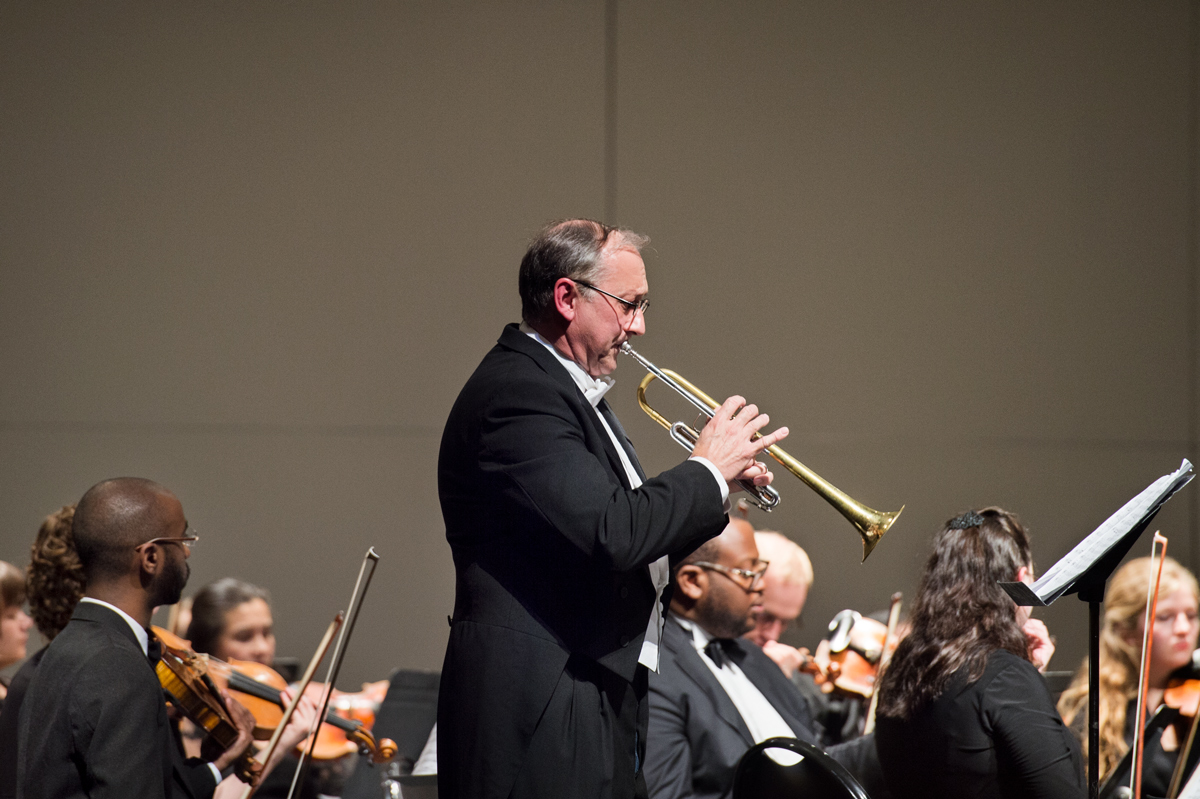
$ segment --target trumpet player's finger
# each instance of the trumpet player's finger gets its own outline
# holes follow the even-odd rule
[[[754,441],[758,448],[758,452],[762,452],[787,437],[789,430],[786,425],[769,434],[765,435]]]
[[[752,481],[767,473],[767,468],[765,464],[756,460],[752,460],[748,466],[739,474],[736,479],[741,480]]]
[[[725,400],[718,409],[714,412],[712,421],[723,422],[733,419],[746,404],[745,399],[738,395],[733,395]]]

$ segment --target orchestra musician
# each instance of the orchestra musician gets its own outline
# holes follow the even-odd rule
[[[0,561],[0,669],[4,669],[25,659],[29,631],[32,625],[31,619],[24,611],[23,607],[25,600],[25,578],[20,569],[4,561]],[[0,713],[8,691],[7,681],[0,679]]]
[[[969,512],[949,521],[938,534],[910,612],[911,632],[901,641],[880,681],[875,739],[878,756],[889,788],[896,797],[960,796],[1031,799],[1068,799],[1087,795],[1079,744],[1059,716],[1039,672],[1048,662],[1054,647],[1042,623],[1029,623],[1029,608],[1018,608],[998,583],[1033,580],[1033,563],[1028,535],[1014,515],[995,507]]]
[[[702,432],[690,460],[647,480],[622,427],[604,399],[622,342],[645,331],[648,285],[640,250],[644,237],[590,220],[577,219],[551,224],[537,235],[521,262],[519,281],[523,323],[508,326],[463,388],[450,413],[441,442],[438,469],[439,497],[456,570],[456,598],[439,694],[438,731],[439,794],[445,799],[498,799],[533,796],[623,797],[645,796],[646,674],[657,667],[663,596],[669,580],[669,555],[690,551],[725,528],[729,481],[739,477],[765,486],[772,476],[754,457],[786,435],[786,427],[752,441],[769,420],[738,396],[727,400]]]
[[[1147,596],[1152,567],[1151,558],[1143,557],[1128,561],[1114,573],[1106,588],[1100,644],[1100,781],[1104,781],[1131,748],[1137,730],[1136,705]],[[1163,560],[1157,611],[1155,615],[1145,705],[1148,717],[1162,706],[1169,679],[1180,670],[1189,671],[1200,631],[1197,613],[1200,593],[1195,575],[1169,556]],[[1183,719],[1178,710],[1164,708],[1174,720],[1146,739],[1142,781],[1143,793],[1149,796],[1165,796],[1190,719]],[[1081,741],[1086,755],[1089,686],[1087,658],[1058,703],[1059,710]]]
[[[223,698],[237,729],[236,741],[210,763],[184,763],[169,726],[163,690],[154,669],[159,643],[149,635],[149,622],[155,606],[176,603],[191,571],[187,561],[196,536],[188,534],[188,524],[178,499],[164,487],[142,478],[120,478],[93,485],[78,503],[70,526],[75,552],[85,580],[84,593],[61,632],[48,644],[29,682],[18,716],[16,797],[56,799],[70,797],[228,797],[240,792],[238,778],[221,776],[246,750],[252,741],[253,716],[226,694]],[[289,748],[299,742],[316,715],[298,710],[281,739]],[[277,756],[263,768],[266,773],[278,762]],[[69,604],[69,597],[60,597],[60,604]]]
[[[743,635],[753,628],[752,611],[761,608],[761,581],[769,563],[760,559],[752,529],[744,520],[733,519],[721,535],[704,543],[676,567],[669,617],[664,630],[659,673],[649,674],[650,716],[645,769],[650,796],[654,799],[678,797],[725,797],[731,792],[736,765],[750,746],[772,737],[793,737],[817,743],[809,708],[794,685],[765,653]]]
[[[74,546],[71,528],[75,505],[68,505],[49,515],[43,520],[32,546],[32,558],[24,581],[30,613],[41,635],[51,642],[66,625],[84,590],[84,576]],[[17,739],[19,710],[29,683],[46,651],[44,646],[27,659],[13,678],[4,708],[0,713],[0,799],[16,799]]]
[[[236,578],[226,577],[204,586],[190,600],[190,618],[185,635],[195,652],[207,654],[227,662],[233,659],[271,666],[275,659],[276,643],[269,593],[264,589]],[[263,779],[255,793],[256,797],[287,797],[300,760],[289,750],[275,770]],[[324,783],[336,778],[328,770],[315,768],[310,765],[308,775],[296,794],[301,799],[314,799],[322,793],[335,795],[341,791],[331,787],[326,791]],[[313,716],[320,711],[314,698],[307,694],[301,702]]]

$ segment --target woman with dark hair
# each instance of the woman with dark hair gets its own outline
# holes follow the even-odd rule
[[[221,660],[234,659],[272,665],[275,657],[276,648],[269,594],[265,589],[232,577],[226,577],[204,586],[192,598],[186,636],[195,652],[208,654]],[[340,794],[341,770],[313,765],[304,784],[299,787],[298,795],[303,799],[314,799],[322,793]],[[288,753],[277,768],[258,788],[255,795],[264,799],[287,796],[299,761],[295,756]],[[312,703],[312,717],[316,716],[317,706],[310,693],[303,701]]]
[[[1029,618],[1029,609],[1018,607],[998,583],[1033,580],[1033,567],[1028,535],[1014,516],[996,507],[968,512],[948,522],[937,535],[910,613],[912,631],[900,644],[880,682],[876,746],[887,783],[897,797],[961,796],[1071,799],[1087,795],[1079,745],[1063,723],[1039,673],[1054,650],[1044,625]]]
[[[191,619],[185,635],[196,652],[207,653],[224,661],[231,658],[271,665],[275,656],[275,640],[269,595],[266,590],[229,576],[205,586],[191,600]]]

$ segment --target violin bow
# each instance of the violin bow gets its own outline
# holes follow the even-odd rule
[[[332,694],[346,651],[346,644],[355,626],[365,595],[373,576],[379,557],[373,547],[369,547],[364,557],[348,607],[347,622],[342,628],[337,640],[326,675],[322,705],[311,730],[309,747],[301,755],[300,762],[294,774],[287,798],[292,799],[297,789],[307,774],[317,739],[317,732],[325,717]]]
[[[863,735],[870,734],[874,730],[876,712],[878,703],[879,683],[887,666],[890,662],[892,650],[891,645],[895,640],[899,618],[902,598],[902,592],[895,592],[891,598],[886,632],[872,690],[868,712],[864,726]]]
[[[1130,786],[1134,797],[1140,797],[1145,736],[1145,703],[1148,690],[1149,670],[1154,632],[1153,625],[1157,615],[1157,607],[1162,567],[1168,542],[1168,539],[1156,530],[1152,542],[1151,565],[1151,581],[1148,586],[1147,599],[1144,623],[1141,663],[1139,671],[1139,687],[1136,706],[1136,728],[1138,732],[1136,737]]]
[[[327,629],[313,657],[305,671],[298,690],[292,700],[285,709],[283,715],[272,736],[266,749],[262,761],[264,765],[270,761],[277,747],[283,732],[302,698],[320,663],[324,659],[334,635],[342,625],[344,615],[340,611]],[[258,786],[248,784],[241,795],[241,799],[248,799]]]

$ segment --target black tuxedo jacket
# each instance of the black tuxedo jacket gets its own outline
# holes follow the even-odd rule
[[[756,743],[732,700],[691,643],[691,633],[669,618],[663,636],[663,657],[658,674],[650,674],[650,716],[645,769],[651,799],[671,797],[726,797],[731,791],[735,768],[742,755]],[[800,693],[773,661],[751,642],[737,638],[736,645],[745,653],[739,667],[778,712],[799,739],[816,743],[810,712]]]
[[[128,622],[107,607],[81,601],[70,622],[45,650],[32,675],[19,709],[16,795],[25,799],[64,799],[78,797],[180,797],[208,799],[215,789],[215,779],[205,763],[183,761],[170,731],[162,687]]]
[[[565,368],[540,344],[510,324],[463,388],[447,420],[439,457],[439,496],[456,570],[456,601],[439,696],[439,793],[448,799],[507,797],[549,699],[570,657],[597,664],[632,683],[655,596],[646,566],[663,555],[686,553],[721,531],[726,523],[718,486],[705,465],[687,461],[632,490],[609,435]],[[608,417],[618,436],[625,437],[614,416]],[[573,769],[586,769],[595,764],[575,761]],[[548,772],[566,764],[545,763]]]

